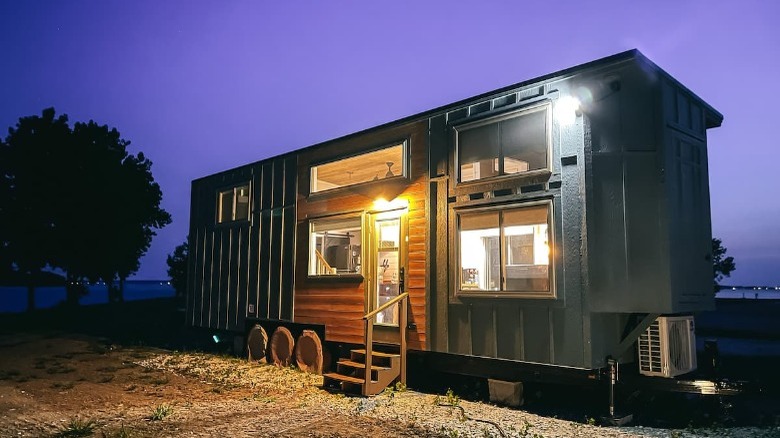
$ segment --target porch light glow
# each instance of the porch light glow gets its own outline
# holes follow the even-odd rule
[[[374,203],[374,210],[379,211],[387,211],[408,208],[408,200],[402,198],[398,198],[388,201],[383,198],[377,198]]]
[[[579,99],[571,96],[565,96],[558,100],[555,105],[555,116],[559,123],[564,126],[573,124],[576,120],[576,118],[579,113],[581,105]]]

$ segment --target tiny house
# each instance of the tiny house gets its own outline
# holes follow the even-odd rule
[[[723,116],[635,49],[520,83],[350,135],[195,180],[192,184],[187,322],[193,326],[234,332],[257,355],[266,355],[266,332],[280,332],[277,355],[293,355],[296,336],[316,337],[319,348],[333,355],[336,368],[325,380],[346,388],[355,386],[367,394],[406,373],[406,350],[430,363],[469,374],[517,379],[512,369],[597,370],[607,366],[609,358],[636,363],[644,374],[671,375],[695,369],[691,314],[714,308],[707,159],[707,129],[720,126]],[[673,355],[678,373],[669,373],[652,341]],[[366,372],[366,364],[384,360],[378,371]],[[678,331],[659,340],[659,320],[666,333]]]

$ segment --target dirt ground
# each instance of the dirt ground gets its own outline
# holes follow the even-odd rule
[[[665,429],[645,427],[618,428],[597,426],[592,418],[570,421],[535,414],[523,409],[513,409],[460,399],[455,395],[428,394],[400,388],[369,398],[347,396],[322,390],[322,376],[307,374],[293,368],[278,368],[215,352],[212,340],[183,326],[180,303],[161,301],[107,306],[92,306],[76,309],[54,309],[26,315],[0,315],[0,438],[7,437],[360,437],[530,437],[539,438],[568,437],[710,437],[729,436],[780,437],[780,427],[696,429]]]
[[[328,406],[309,404],[307,395],[322,391],[316,386],[321,377],[304,375],[298,371],[259,366],[276,380],[262,387],[255,385],[239,385],[224,377],[235,372],[237,367],[249,365],[239,359],[202,354],[182,354],[145,347],[122,348],[91,337],[58,334],[0,336],[0,413],[0,436],[77,436],[79,421],[86,424],[93,423],[94,436],[318,436],[418,436],[426,433],[404,422],[388,423],[366,417],[326,413]],[[172,362],[178,364],[177,357],[189,361],[175,373],[157,366]],[[159,420],[152,419],[155,410],[168,405],[172,413]]]

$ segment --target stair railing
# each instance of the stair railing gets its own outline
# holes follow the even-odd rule
[[[332,268],[324,257],[319,250],[315,249],[315,253],[317,261],[316,264],[316,271],[317,275],[330,274],[332,273]]]
[[[400,305],[400,317],[399,321],[400,339],[400,382],[406,386],[406,358],[407,350],[406,333],[408,305],[407,304],[409,293],[405,292],[400,294],[376,309],[363,316],[365,335],[365,381],[363,387],[363,396],[369,395],[371,387],[371,368],[373,364],[372,352],[373,346],[373,338],[374,316],[394,305]]]

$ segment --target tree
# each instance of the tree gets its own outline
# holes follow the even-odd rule
[[[60,268],[67,273],[66,293],[68,302],[77,303],[85,281],[104,280],[108,286],[111,301],[121,300],[123,281],[138,270],[140,257],[149,249],[155,230],[171,223],[171,216],[160,207],[163,193],[151,174],[151,162],[140,151],[137,156],[126,151],[130,142],[123,139],[117,130],[94,122],[76,123],[71,131],[66,116],[54,117],[54,109],[46,109],[41,117],[36,116],[21,118],[15,129],[10,129],[8,138],[0,147],[0,231],[0,250],[0,258],[4,257],[20,270],[30,273],[30,284],[37,273],[46,266]],[[120,285],[118,289],[114,286],[117,279]],[[35,300],[29,299],[31,309]]]
[[[56,118],[54,108],[43,110],[42,115],[20,118],[15,128],[9,128],[7,139],[0,144],[0,228],[0,243],[6,263],[11,263],[19,273],[27,277],[28,299],[28,310],[33,310],[35,305],[35,285],[40,272],[54,261],[58,234],[60,230],[57,215],[62,210],[67,194],[64,164],[71,139],[67,116],[63,115]]]
[[[175,248],[173,253],[168,255],[166,262],[168,266],[167,272],[170,278],[177,297],[181,297],[185,295],[186,291],[187,281],[188,257],[188,238],[185,242],[179,245]]]
[[[733,256],[725,257],[727,250],[722,244],[721,240],[713,237],[712,242],[713,274],[714,282],[714,287],[716,291],[719,290],[719,282],[725,277],[729,277],[731,272],[735,270],[736,267]]]
[[[83,208],[94,212],[74,221],[74,226],[81,227],[82,235],[92,237],[84,243],[88,269],[81,274],[102,279],[107,285],[110,301],[123,301],[124,280],[138,270],[141,258],[149,248],[156,229],[162,228],[171,222],[171,216],[160,207],[163,192],[154,180],[151,170],[152,162],[141,152],[136,156],[126,152],[130,142],[123,139],[117,129],[91,122],[77,123],[73,128],[74,142],[88,168],[88,178],[81,178],[84,185],[81,190],[93,196],[80,198]]]

